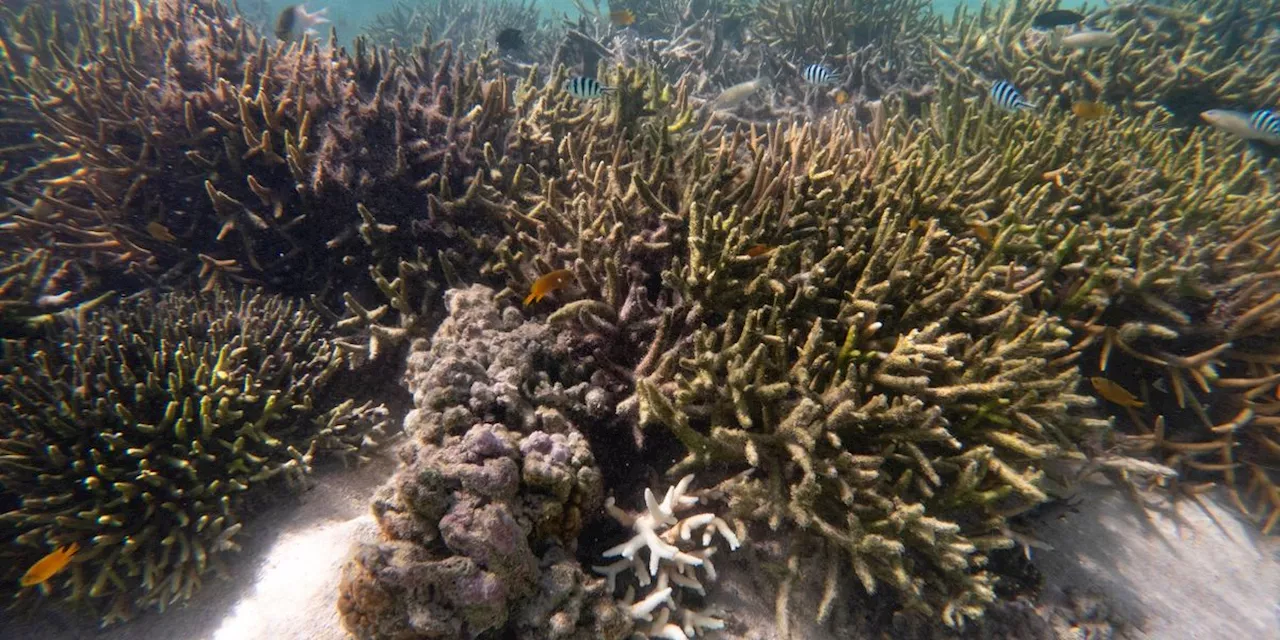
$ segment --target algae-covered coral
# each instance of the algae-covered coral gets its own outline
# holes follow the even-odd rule
[[[486,80],[486,63],[456,61],[447,42],[391,51],[370,48],[361,40],[350,55],[316,43],[273,44],[222,3],[210,2],[112,2],[78,5],[73,25],[48,33],[49,13],[31,6],[4,34],[6,55],[0,61],[12,84],[3,91],[3,101],[32,122],[37,149],[5,149],[16,165],[30,162],[10,184],[21,207],[7,223],[7,242],[47,245],[90,266],[105,280],[182,282],[196,276],[205,288],[252,283],[297,295],[317,293],[332,305],[367,286],[369,266],[395,266],[394,256],[412,256],[420,247],[464,264],[480,242],[485,227],[476,220],[462,231],[450,217],[454,200],[476,201],[490,177],[478,171],[487,144],[501,141],[509,94],[504,79]]]
[[[611,599],[600,580],[592,580],[572,558],[584,523],[602,504],[602,475],[578,423],[586,417],[573,412],[599,393],[572,367],[562,367],[554,334],[545,326],[527,323],[515,309],[496,306],[492,289],[476,286],[448,293],[449,315],[432,340],[415,342],[404,380],[414,395],[415,407],[404,420],[410,441],[402,451],[404,465],[375,498],[373,508],[383,539],[360,546],[344,571],[338,606],[345,628],[359,638],[416,637],[474,637],[506,631],[527,638],[624,638],[632,621]]]
[[[223,567],[221,553],[234,548],[251,495],[259,502],[284,481],[296,485],[319,455],[356,455],[386,420],[384,407],[339,400],[335,387],[346,360],[328,338],[321,318],[290,300],[247,294],[172,295],[129,301],[120,308],[102,308],[79,319],[56,319],[48,337],[4,341],[0,410],[7,429],[0,441],[0,481],[6,501],[17,500],[17,508],[0,515],[0,535],[8,542],[5,583],[53,546],[78,543],[81,550],[65,574],[52,580],[59,598],[72,602],[103,603],[104,623],[128,618],[139,608],[167,606],[195,594],[209,570]]]

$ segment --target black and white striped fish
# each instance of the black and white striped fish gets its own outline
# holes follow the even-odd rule
[[[583,76],[576,76],[565,81],[564,85],[564,89],[574,97],[581,100],[591,100],[598,99],[615,90],[613,87],[609,87],[602,85],[599,81],[594,78]]]
[[[1260,141],[1273,145],[1280,145],[1280,115],[1273,111],[1264,109],[1248,113],[1226,110],[1215,109],[1200,113],[1202,118],[1215,127],[1228,132],[1243,139],[1253,141]]]
[[[1263,109],[1255,111],[1250,115],[1249,120],[1250,127],[1265,137],[1280,139],[1280,115],[1270,110]]]
[[[990,94],[993,100],[1000,108],[1011,111],[1015,111],[1025,109],[1035,108],[1035,105],[1025,100],[1025,99],[1016,87],[1006,80],[1001,80],[994,83],[990,91]]]
[[[823,85],[835,82],[839,79],[836,73],[824,65],[818,64],[811,64],[803,69],[802,76],[805,82],[812,85]]]

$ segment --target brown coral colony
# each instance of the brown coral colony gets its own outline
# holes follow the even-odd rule
[[[372,500],[380,538],[358,546],[342,574],[338,605],[344,627],[358,638],[695,638],[734,625],[732,613],[704,607],[730,550],[767,564],[778,632],[847,620],[858,607],[959,629],[1012,595],[1024,520],[1095,469],[1125,491],[1194,500],[1217,488],[1265,534],[1280,534],[1280,157],[1280,46],[1253,23],[1280,13],[1280,1],[1115,5],[1078,18],[1049,0],[1013,2],[942,18],[921,0],[620,1],[570,22],[544,22],[537,5],[506,0],[401,2],[344,45],[337,32],[272,38],[275,19],[214,0],[106,0],[0,8],[0,367],[7,420],[0,428],[0,532],[5,597],[85,603],[108,623],[193,597],[241,527],[253,527],[249,497],[307,473],[314,458],[371,448],[388,412],[351,380],[395,369],[409,394],[397,471]],[[37,588],[18,587],[25,568],[71,543],[77,553]],[[823,567],[817,601],[796,598],[806,565]],[[564,90],[573,78],[609,87],[597,97]]]

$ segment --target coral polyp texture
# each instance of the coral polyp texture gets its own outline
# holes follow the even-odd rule
[[[209,569],[221,570],[224,552],[235,549],[250,497],[260,501],[277,488],[298,484],[320,455],[357,456],[387,419],[384,407],[329,399],[346,364],[317,315],[285,299],[247,293],[239,297],[171,295],[128,301],[118,308],[102,308],[79,319],[59,318],[47,327],[48,337],[4,341],[0,369],[0,416],[7,428],[0,442],[0,486],[6,503],[18,506],[0,515],[6,591],[16,585],[19,573],[54,547],[76,543],[80,550],[66,571],[42,587],[22,590],[19,600],[39,597],[37,591],[73,603],[89,603],[102,613],[105,624],[130,618],[139,608],[161,608],[186,599],[198,591]]]
[[[510,634],[523,638],[626,638],[632,619],[610,597],[603,580],[584,573],[574,557],[583,522],[602,505],[603,479],[588,442],[577,426],[586,416],[577,414],[594,388],[566,364],[553,331],[541,323],[526,322],[517,308],[496,305],[493,290],[477,286],[446,293],[449,315],[431,340],[415,341],[404,378],[414,397],[414,408],[404,420],[408,441],[401,452],[403,466],[377,494],[372,507],[382,535],[381,541],[360,545],[343,571],[338,606],[345,628],[359,638],[450,638]]]
[[[593,567],[594,572],[607,576],[610,590],[616,590],[619,576],[632,570],[636,585],[628,585],[623,602],[629,605],[630,617],[643,622],[644,633],[651,637],[673,640],[687,640],[709,631],[724,628],[724,621],[688,605],[689,593],[705,596],[707,587],[697,577],[700,568],[706,581],[715,581],[716,575],[712,557],[718,549],[710,543],[719,535],[731,551],[739,548],[740,540],[726,522],[711,512],[688,514],[688,510],[698,504],[700,498],[688,492],[694,476],[688,474],[668,490],[660,502],[649,488],[644,489],[645,510],[634,516],[615,506],[613,498],[606,500],[605,507],[611,517],[635,533],[631,539],[604,552],[605,558],[621,557],[611,564]],[[640,550],[648,550],[648,561],[642,558]],[[636,586],[648,590],[637,595]]]
[[[463,267],[484,235],[483,216],[474,217],[464,232],[453,218],[456,201],[479,206],[488,178],[475,172],[503,135],[509,92],[503,79],[484,80],[486,63],[456,61],[447,42],[387,52],[358,41],[352,54],[312,40],[275,44],[254,31],[225,5],[210,1],[141,3],[114,0],[78,5],[74,25],[47,34],[48,13],[34,6],[5,33],[7,55],[0,62],[12,79],[3,99],[33,121],[40,155],[10,182],[20,209],[8,220],[6,241],[48,245],[118,279],[129,275],[144,282],[197,276],[206,288],[250,282],[298,294],[318,293],[330,304],[367,287],[370,266],[395,267],[395,256],[412,257],[419,249]],[[36,152],[25,149],[12,152],[23,162]]]

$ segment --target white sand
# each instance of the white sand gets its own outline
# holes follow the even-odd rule
[[[340,640],[348,637],[341,627],[335,607],[339,573],[356,541],[376,537],[376,525],[368,510],[375,489],[393,473],[396,462],[388,455],[349,471],[338,468],[322,470],[314,474],[315,486],[291,502],[284,500],[280,506],[246,524],[244,533],[236,539],[244,546],[240,553],[226,555],[230,580],[220,580],[210,574],[202,591],[191,601],[159,615],[150,612],[129,623],[97,631],[90,620],[51,613],[32,620],[14,622],[7,613],[0,621],[0,637],[4,640],[62,640],[67,639],[126,640]]]
[[[1180,524],[1166,511],[1150,511],[1155,528],[1143,525],[1125,496],[1104,487],[1089,487],[1079,511],[1049,525],[1038,536],[1056,548],[1051,551],[1033,551],[1033,560],[1046,577],[1046,595],[1053,598],[1053,591],[1074,588],[1101,592],[1112,610],[1137,627],[1138,637],[1156,640],[1206,640],[1219,639],[1280,640],[1280,538],[1262,539],[1255,525],[1243,521],[1221,499],[1205,498],[1212,518],[1191,500],[1179,503]]]
[[[1253,525],[1239,521],[1230,507],[1211,507],[1222,528],[1191,503],[1183,505],[1184,524],[1156,515],[1158,535],[1147,530],[1121,494],[1090,487],[1079,512],[1046,524],[1038,536],[1056,549],[1035,551],[1033,559],[1047,577],[1046,598],[1066,589],[1083,589],[1101,594],[1114,612],[1139,628],[1139,637],[1163,640],[1280,639],[1280,540],[1260,540]],[[394,462],[386,458],[350,472],[339,470],[317,474],[318,485],[293,505],[278,509],[247,529],[243,551],[230,562],[231,580],[211,580],[195,601],[161,615],[147,615],[99,633],[87,621],[52,615],[19,625],[0,617],[0,638],[28,640],[337,640],[345,638],[335,608],[337,577],[356,539],[372,539],[377,531],[367,508],[374,489],[394,471]],[[733,602],[732,628],[744,631],[737,638],[776,639],[772,596],[741,584],[725,584],[722,601]],[[821,638],[829,635],[802,623],[794,630],[800,637]],[[726,583],[734,571],[726,557]],[[271,522],[279,523],[277,532],[263,530]]]

